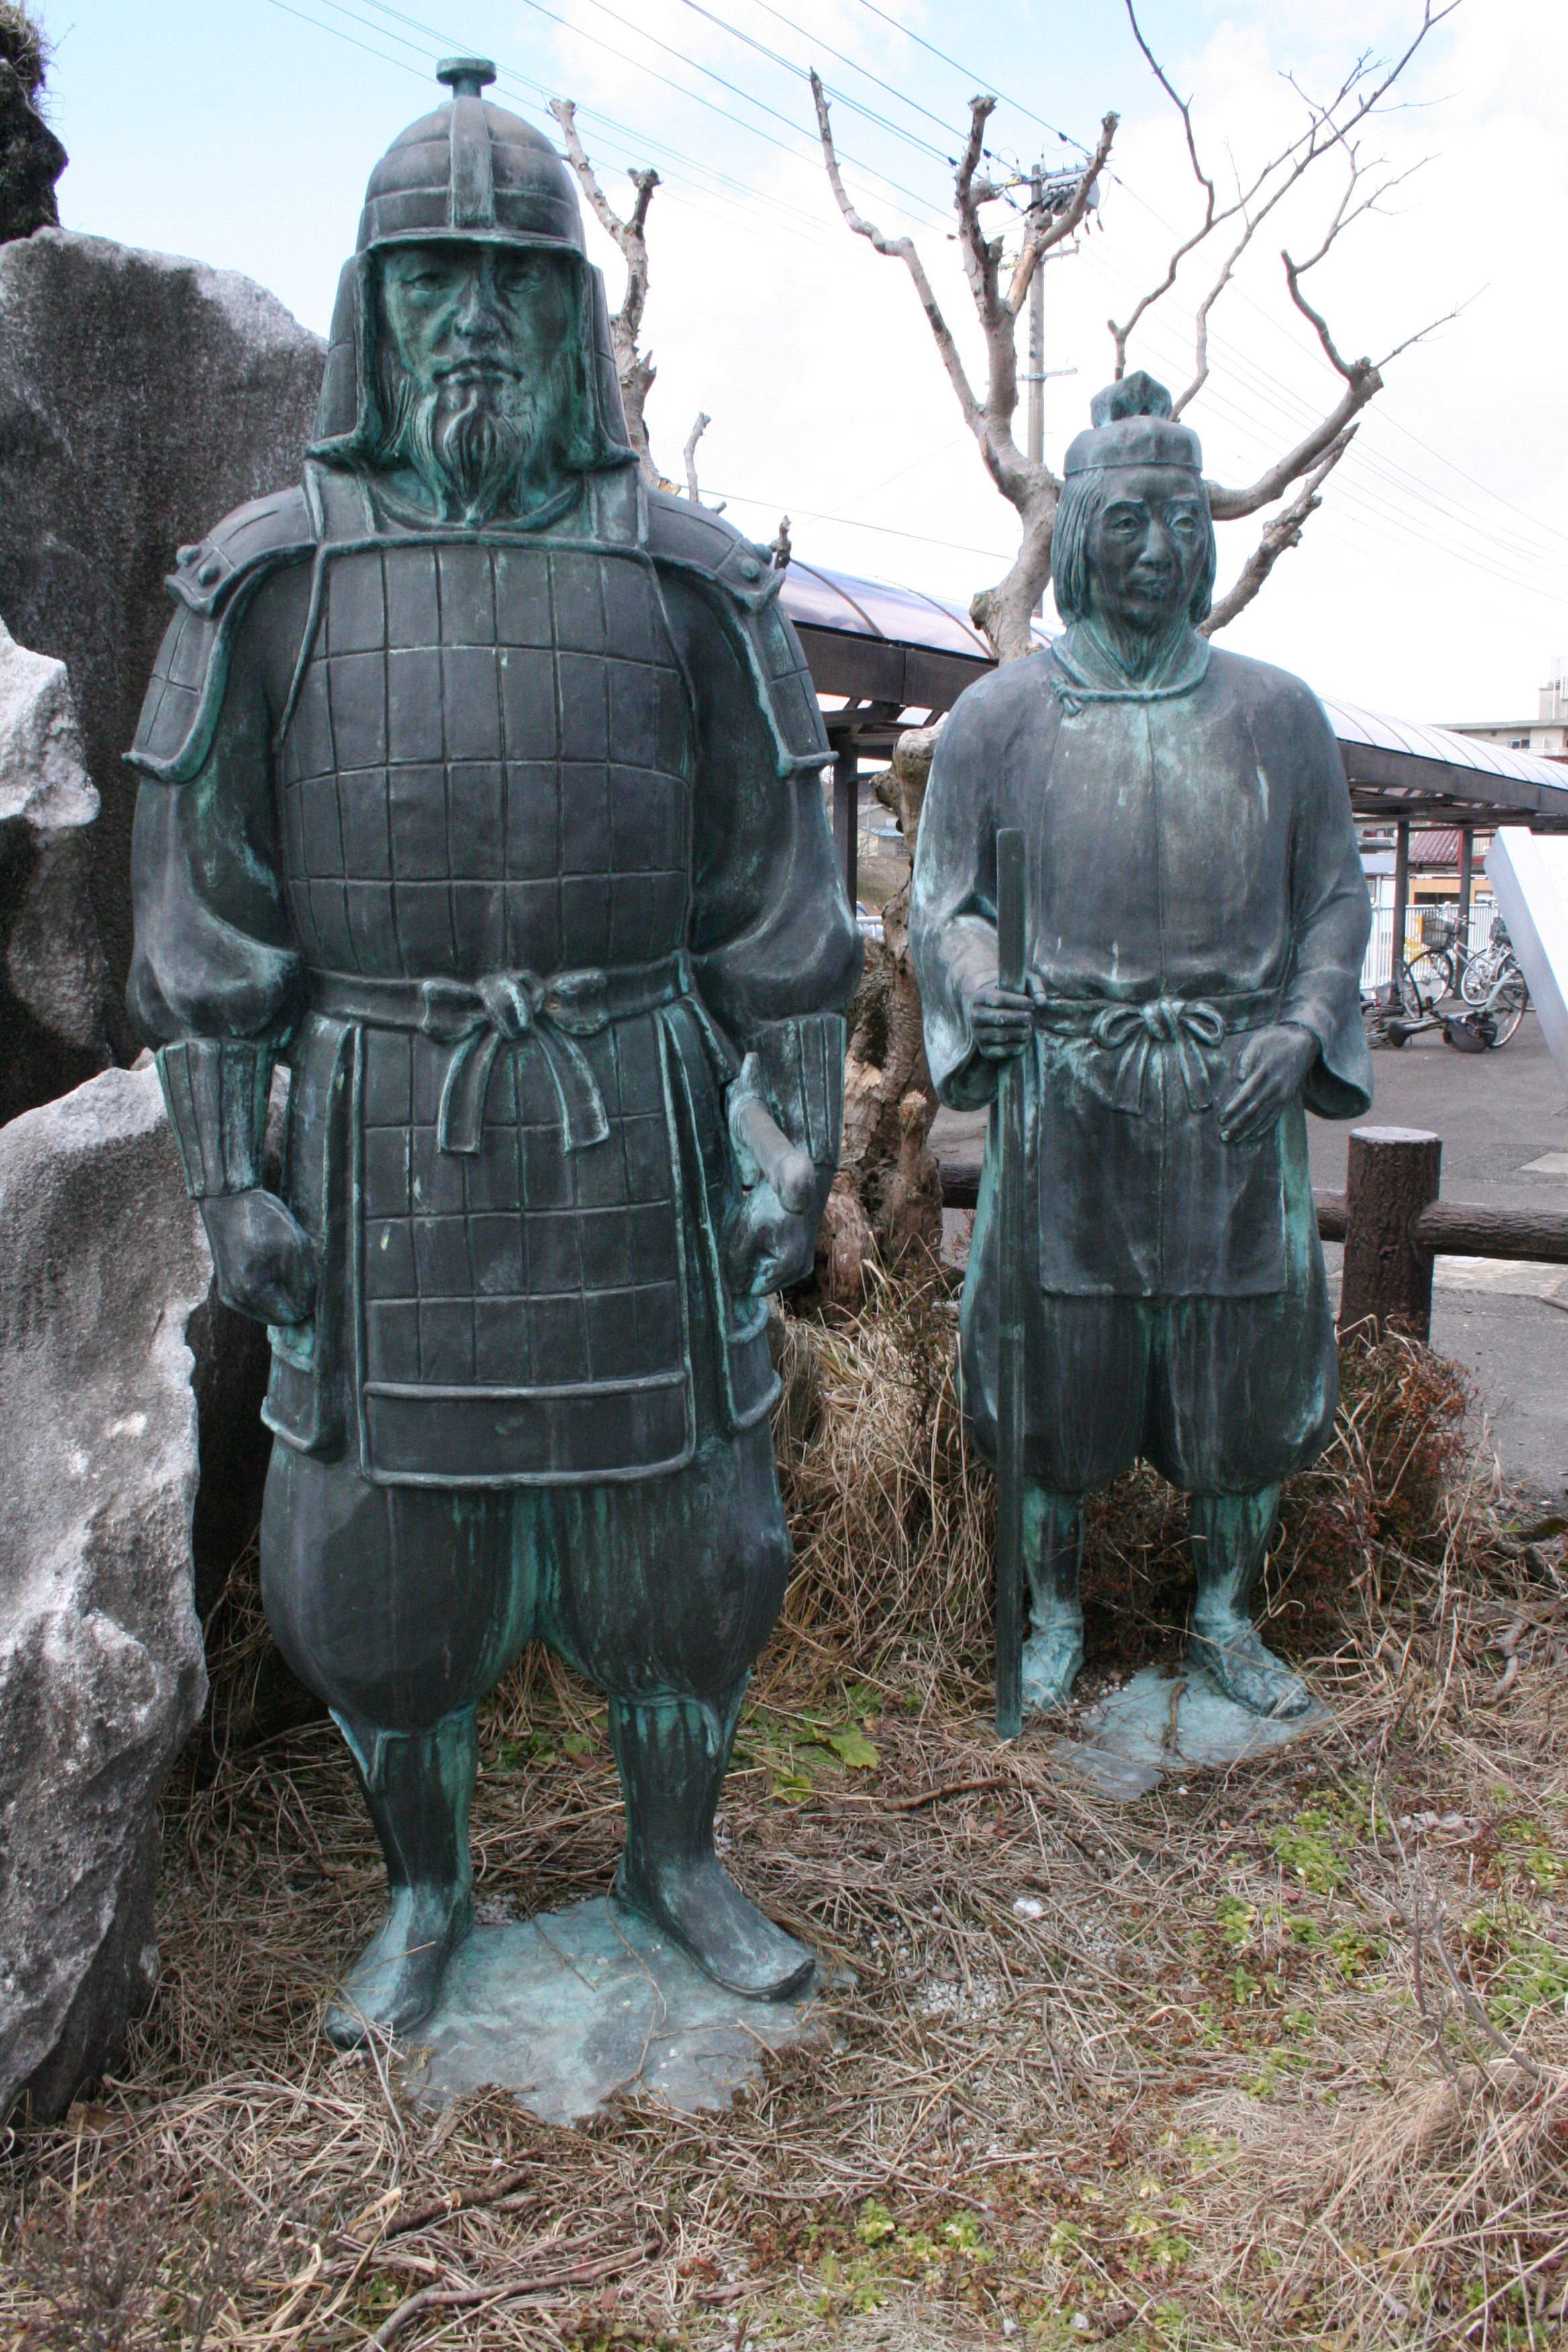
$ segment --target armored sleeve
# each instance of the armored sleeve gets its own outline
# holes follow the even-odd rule
[[[713,550],[721,562],[661,562],[668,606],[684,649],[697,702],[699,756],[693,866],[692,961],[702,1002],[740,1057],[754,1053],[771,1110],[784,1132],[826,1171],[836,1168],[839,1147],[846,1011],[858,981],[864,947],[837,869],[820,781],[829,752],[798,638],[776,603],[777,577],[764,578],[761,556],[725,527]]]
[[[264,593],[279,565],[226,562],[223,526],[212,541],[183,552],[181,571],[171,583],[177,607],[160,652],[129,761],[142,775],[132,842],[135,941],[126,1000],[134,1024],[154,1052],[188,1186],[195,1198],[247,1189],[258,1181],[259,1145],[273,1059],[288,1046],[301,1008],[301,971],[284,907],[272,785],[268,625],[289,635],[299,593]]]

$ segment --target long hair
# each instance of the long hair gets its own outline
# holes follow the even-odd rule
[[[1091,609],[1088,539],[1092,522],[1109,501],[1106,469],[1092,467],[1068,477],[1056,513],[1051,547],[1051,574],[1057,605],[1064,620],[1071,622],[1087,619]],[[1206,618],[1211,609],[1217,566],[1217,545],[1205,492],[1202,499],[1206,537],[1205,559],[1187,609],[1194,626]]]

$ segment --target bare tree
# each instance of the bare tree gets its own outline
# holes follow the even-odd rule
[[[912,238],[887,236],[852,205],[841,178],[824,87],[814,70],[811,82],[828,180],[848,226],[885,257],[901,259],[909,269],[955,396],[993,482],[1018,512],[1023,528],[1019,554],[1004,582],[974,597],[972,613],[1003,661],[1029,651],[1030,618],[1048,579],[1050,537],[1060,485],[1058,478],[1019,450],[1012,430],[1018,397],[1016,323],[1035,273],[1047,253],[1071,236],[1084,217],[1095,181],[1111,150],[1118,117],[1106,115],[1099,142],[1064,211],[1030,213],[1005,288],[1002,283],[1004,239],[986,237],[980,212],[1004,192],[978,175],[986,125],[998,101],[982,95],[971,100],[971,128],[954,175],[960,254],[986,344],[987,373],[984,397],[973,387]]]
[[[569,159],[597,220],[616,245],[626,265],[626,279],[621,306],[610,318],[612,344],[629,436],[647,485],[670,490],[676,486],[663,476],[652,455],[645,418],[646,401],[658,373],[651,356],[639,351],[639,340],[649,280],[649,259],[646,231],[653,191],[661,184],[658,172],[650,168],[627,173],[637,194],[631,215],[623,220],[607,202],[576,129],[574,100],[552,99],[549,109],[562,128]],[[692,501],[700,501],[694,459],[696,445],[712,419],[700,411],[683,450],[688,492]],[[722,512],[723,501],[710,510]]]
[[[1173,405],[1179,416],[1210,378],[1210,320],[1246,252],[1269,216],[1317,163],[1337,156],[1345,183],[1317,249],[1300,263],[1280,254],[1289,299],[1310,324],[1343,389],[1322,420],[1249,486],[1207,485],[1215,520],[1245,519],[1289,494],[1289,503],[1264,524],[1258,545],[1205,625],[1212,634],[1256,597],[1281,553],[1298,543],[1327,478],[1352,443],[1360,414],[1384,386],[1383,368],[1420,336],[1412,335],[1380,361],[1342,358],[1323,316],[1308,301],[1300,284],[1352,224],[1371,213],[1404,177],[1363,159],[1355,134],[1380,110],[1426,39],[1457,7],[1459,0],[1424,0],[1420,22],[1404,50],[1390,63],[1359,56],[1331,99],[1317,101],[1297,87],[1307,118],[1297,134],[1225,200],[1201,159],[1189,100],[1181,100],[1143,36],[1132,0],[1125,0],[1132,31],[1147,63],[1180,115],[1191,169],[1202,199],[1201,217],[1173,250],[1163,276],[1137,302],[1124,322],[1109,321],[1117,378],[1126,373],[1129,341],[1151,310],[1175,288],[1184,263],[1230,235],[1195,313],[1194,372]],[[1045,464],[1032,462],[1018,449],[1012,428],[1017,404],[1016,323],[1037,267],[1083,221],[1096,178],[1110,154],[1118,118],[1109,114],[1065,210],[1027,212],[1016,260],[1004,263],[1004,236],[987,237],[981,212],[1008,194],[1010,184],[980,178],[985,128],[997,101],[987,95],[972,99],[970,131],[955,172],[954,200],[961,257],[986,346],[984,396],[974,390],[911,238],[887,236],[858,211],[843,187],[823,85],[814,73],[812,84],[824,156],[833,193],[849,227],[909,270],[962,412],[994,485],[1016,509],[1022,528],[1018,554],[1005,579],[973,598],[971,614],[1004,663],[1032,649],[1031,619],[1049,577],[1050,546],[1062,480]]]
[[[607,202],[576,130],[574,100],[552,99],[549,109],[562,128],[570,161],[597,220],[616,245],[626,265],[626,279],[621,306],[610,318],[612,342],[629,435],[646,481],[658,488],[662,478],[650,451],[644,414],[647,398],[658,373],[651,356],[639,352],[638,342],[647,292],[649,270],[646,225],[654,190],[661,184],[657,171],[650,168],[627,173],[637,194],[630,217],[622,219]]]

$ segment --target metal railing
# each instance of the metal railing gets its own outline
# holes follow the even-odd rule
[[[1392,975],[1394,910],[1392,904],[1374,905],[1373,928],[1361,975],[1361,989],[1364,994],[1387,987]],[[1423,927],[1432,913],[1445,907],[1445,901],[1413,902],[1406,908],[1405,960],[1409,962],[1435,941],[1424,936]],[[1498,911],[1495,902],[1489,894],[1471,903],[1467,941],[1468,954],[1479,954],[1487,947]],[[1453,902],[1446,902],[1451,917],[1458,915]]]

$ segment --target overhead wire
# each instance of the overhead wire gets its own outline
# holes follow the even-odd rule
[[[592,108],[583,110],[598,123],[629,142],[628,155],[660,154],[701,175],[746,202],[764,207],[764,216],[771,219],[782,212],[803,225],[806,240],[825,248],[834,242],[821,222],[782,198],[765,195],[711,165],[705,164],[657,139],[644,139],[640,133]],[[410,26],[436,45],[437,55],[457,37],[425,23],[389,5],[387,0],[364,0],[378,15]],[[429,68],[424,72],[347,36],[283,0],[271,2],[314,26],[425,79]],[[498,66],[499,85],[509,96],[514,89],[533,92],[538,99],[548,100],[548,87],[521,73],[516,68]],[[345,0],[316,0],[316,5],[325,6],[366,29],[381,31],[343,4]],[[387,30],[382,37],[426,55],[416,43]],[[530,111],[550,121],[547,106],[522,100]],[[695,204],[691,208],[708,218],[721,218]],[[795,228],[789,233],[798,236],[804,232]]]
[[[607,0],[588,0],[588,5],[665,54],[700,72],[733,95],[791,129],[800,129],[785,114],[637,25],[609,5]],[[763,138],[799,161],[804,152],[752,125],[745,123],[715,102],[684,88],[665,76],[645,68],[656,79],[754,136]],[[609,45],[545,5],[543,0],[524,0],[522,4],[581,38],[614,55],[619,55]],[[847,154],[843,159],[859,170],[868,172],[931,215],[932,210],[927,199],[877,172],[876,167]]]
[[[900,35],[970,79],[984,81],[989,79],[979,75],[890,16],[872,0],[859,0],[860,5]],[[1080,141],[1062,131],[1017,100],[997,90],[997,96],[1015,110],[1050,132],[1063,143],[1075,147],[1087,158],[1093,151]]]
[[[893,97],[896,100],[948,132],[952,129],[950,121],[863,65],[815,35],[809,37],[813,49],[831,57]],[[798,21],[772,5],[772,0],[752,0],[752,5],[781,24],[798,31]],[[683,0],[683,4],[695,7],[698,0]],[[943,159],[952,164],[956,159],[946,155]],[[708,15],[708,10],[699,8],[698,13]]]
[[[1346,462],[1346,476],[1342,476],[1341,489],[1357,484],[1356,494],[1364,501],[1370,512],[1383,523],[1401,530],[1407,530],[1415,538],[1443,553],[1466,562],[1478,562],[1491,576],[1512,587],[1531,593],[1556,594],[1544,582],[1526,579],[1504,568],[1509,562],[1547,567],[1553,561],[1546,551],[1531,547],[1516,533],[1499,534],[1473,518],[1462,505],[1438,492],[1422,477],[1385,454],[1381,456],[1359,444]],[[1297,392],[1254,359],[1246,358],[1237,350],[1227,352],[1226,364],[1232,373],[1242,380],[1243,385],[1249,377],[1255,394],[1260,394],[1276,415],[1282,405],[1295,410],[1300,415],[1315,417],[1316,414]],[[648,142],[628,126],[614,124],[612,118],[598,116],[596,110],[589,109],[597,120],[629,141],[641,142],[643,148],[659,147],[686,168],[694,171],[717,183],[742,200],[766,205],[771,217],[776,217],[779,200],[746,187],[745,184],[737,181],[660,142]],[[1505,507],[1522,520],[1555,538],[1568,540],[1568,534],[1557,530],[1553,526],[1539,523],[1493,491],[1426,444],[1385,408],[1378,413],[1415,444],[1497,503]],[[799,158],[800,151],[788,149],[783,141],[773,139],[770,134],[751,124],[743,124],[726,109],[648,68],[652,78],[696,103],[705,107],[721,117]],[[310,16],[302,9],[289,5],[289,0],[271,0],[271,4],[301,21],[349,41],[351,45],[411,73],[418,70],[401,58],[388,58],[384,52]],[[679,62],[691,66],[743,101],[769,113],[789,127],[789,119],[753,96],[667,43],[654,41],[656,45]],[[1249,413],[1244,402],[1227,401],[1216,392],[1212,383],[1205,388],[1205,404],[1244,431],[1252,434],[1265,429],[1256,413]],[[1480,542],[1479,549],[1445,536],[1389,501],[1409,499],[1413,496],[1430,510],[1438,524],[1446,524]],[[408,25],[430,38],[437,41],[454,38],[388,5],[386,0],[367,0],[367,4],[383,16]],[[936,154],[937,151],[869,110],[857,107],[857,110],[912,149],[923,148],[928,154]],[[795,74],[803,74],[805,70],[733,27],[722,26],[772,62]],[[527,0],[527,4],[538,13],[566,29],[575,31],[597,47],[608,47],[608,44],[599,40],[542,5],[542,0]],[[919,36],[908,32],[908,27],[895,26],[943,62],[961,71],[965,70],[959,63]],[[614,21],[633,31],[642,30],[605,4],[605,0],[591,0],[591,4]],[[321,4],[330,6],[366,30],[376,30],[363,19],[342,6],[342,0],[321,0]],[[1118,184],[1163,226],[1169,230],[1169,226],[1138,193],[1119,181]],[[545,96],[544,87],[509,67],[506,79]],[[1286,331],[1242,287],[1241,290],[1249,307],[1281,333]],[[1078,144],[1031,110],[1019,105],[1018,109],[1068,144]],[[813,241],[826,242],[819,225],[808,215],[796,211],[795,215],[805,226]],[[1095,258],[1104,273],[1121,278],[1123,285],[1131,282],[1103,255],[1096,254]],[[699,0],[683,0],[694,12],[717,25],[721,22],[699,5]],[[1167,331],[1174,333],[1173,321],[1163,317],[1157,340],[1163,344],[1168,341]],[[892,26],[895,22],[869,0],[859,1],[872,14]],[[883,183],[916,202],[913,192],[885,179]],[[781,12],[767,6],[767,0],[757,0],[757,5],[766,7],[768,14],[778,17]],[[1342,511],[1348,502],[1342,497],[1333,502],[1336,511]],[[883,527],[850,524],[846,520],[846,527],[871,529]],[[831,52],[854,68],[854,61],[845,58],[842,52]],[[875,167],[860,162],[857,167],[862,170],[874,171]],[[952,545],[956,551],[958,543],[932,541],[932,544]],[[1384,496],[1375,486],[1380,480],[1384,486]],[[921,534],[901,534],[919,541]],[[701,212],[701,205],[693,205],[693,209]],[[844,101],[853,105],[858,103],[852,100]],[[1009,103],[1018,105],[1017,101],[1009,100]],[[644,36],[651,41],[655,37]],[[834,93],[842,99],[843,93]]]

